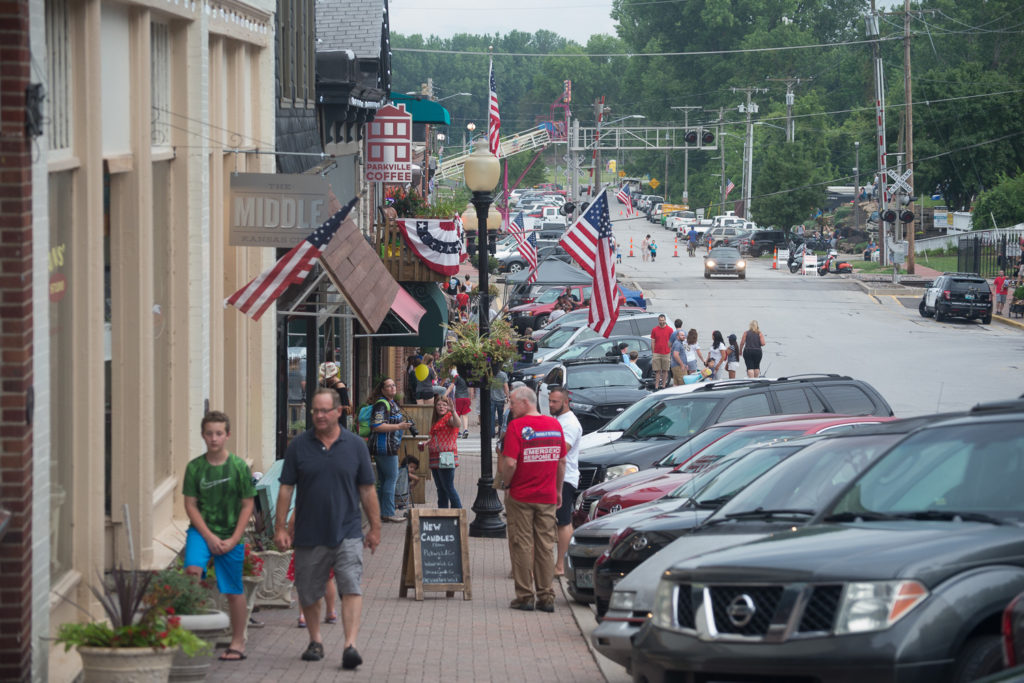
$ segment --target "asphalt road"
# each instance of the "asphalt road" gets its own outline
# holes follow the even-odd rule
[[[701,256],[688,257],[682,240],[678,246],[679,257],[673,257],[673,233],[642,218],[625,220],[618,216],[619,205],[611,200],[613,230],[624,252],[618,274],[642,287],[650,310],[666,314],[671,321],[681,316],[687,329],[696,327],[702,349],[710,348],[712,330],[740,335],[756,319],[767,339],[762,366],[763,374],[774,377],[807,373],[839,373],[868,381],[880,391],[899,416],[967,409],[980,402],[1017,397],[1024,393],[1024,330],[995,322],[989,325],[959,320],[941,323],[919,316],[916,306],[919,293],[910,289],[903,300],[895,296],[871,296],[848,276],[791,275],[787,269],[772,270],[771,256],[749,261],[747,278],[723,277],[704,278]],[[647,233],[659,244],[656,262],[642,262],[638,247]],[[629,238],[633,238],[633,258],[629,258]]]

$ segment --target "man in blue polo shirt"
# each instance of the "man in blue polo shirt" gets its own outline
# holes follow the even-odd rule
[[[339,426],[340,401],[336,390],[323,388],[316,392],[311,403],[314,428],[299,435],[288,445],[280,478],[280,490],[276,507],[275,542],[280,550],[285,550],[294,545],[295,585],[311,641],[301,657],[307,661],[320,661],[324,655],[320,626],[320,602],[332,569],[342,601],[342,620],[345,638],[342,660],[343,669],[356,669],[363,660],[354,646],[360,623],[362,600],[362,552],[364,545],[373,552],[380,543],[381,518],[366,441]],[[294,539],[287,529],[287,513],[293,492],[296,488]],[[360,502],[370,523],[370,529],[363,538],[361,523]]]

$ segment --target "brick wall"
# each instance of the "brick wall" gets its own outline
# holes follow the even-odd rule
[[[30,77],[29,28],[29,1],[19,0],[0,3],[0,125],[0,509],[11,515],[0,543],[0,681],[28,681],[31,674],[31,601],[32,427],[27,419],[32,383],[32,161],[33,147],[25,132],[25,93]]]

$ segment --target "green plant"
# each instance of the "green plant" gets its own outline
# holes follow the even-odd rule
[[[252,523],[251,528],[247,530],[246,535],[247,543],[257,552],[275,550],[279,550],[273,540],[272,514],[258,507],[253,510],[251,519]]]
[[[455,336],[441,360],[442,366],[446,371],[455,367],[466,381],[485,381],[489,383],[500,368],[519,358],[518,343],[522,339],[507,321],[500,318],[492,321],[489,334],[485,337],[481,337],[476,323],[463,323],[453,324],[450,329]]]
[[[209,651],[209,645],[194,634],[180,626],[180,618],[174,614],[173,608],[161,609],[154,605],[145,606],[144,598],[154,577],[153,573],[124,570],[120,568],[112,570],[108,578],[100,577],[99,588],[90,585],[91,591],[102,605],[109,623],[100,621],[65,623],[58,628],[56,642],[64,644],[66,652],[75,646],[118,648],[135,647],[150,647],[156,650],[179,646],[186,655],[191,656]]]
[[[210,601],[209,587],[198,577],[187,574],[180,568],[169,568],[155,573],[144,599],[144,603],[163,611],[170,607],[173,614],[184,615],[202,614]]]
[[[1021,285],[1014,290],[1013,295],[1013,299],[1020,300],[1024,299],[1024,285]]]

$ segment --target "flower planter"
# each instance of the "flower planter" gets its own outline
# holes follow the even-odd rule
[[[256,606],[275,606],[290,607],[292,602],[291,593],[294,584],[287,576],[287,571],[294,551],[289,550],[284,552],[267,550],[254,553],[263,560],[263,581],[256,587],[254,597]]]
[[[178,651],[178,647],[163,649],[150,648],[110,648],[78,646],[77,650],[81,657],[83,665],[82,683],[168,683],[173,659]]]
[[[247,607],[246,630],[245,634],[247,638],[248,620],[252,613],[255,605],[255,592],[264,578],[263,576],[243,576],[243,587],[246,598]],[[215,582],[211,589],[214,608],[230,616],[230,607],[226,596],[218,591]],[[216,640],[216,646],[226,646],[230,644],[231,632],[229,625]]]
[[[207,642],[211,649],[209,653],[201,654],[191,657],[180,651],[174,656],[170,672],[169,681],[180,683],[184,682],[205,681],[215,655],[214,650],[218,639],[226,632],[230,633],[230,619],[226,613],[218,610],[209,610],[206,614],[186,615],[179,615],[181,628],[185,628]]]

